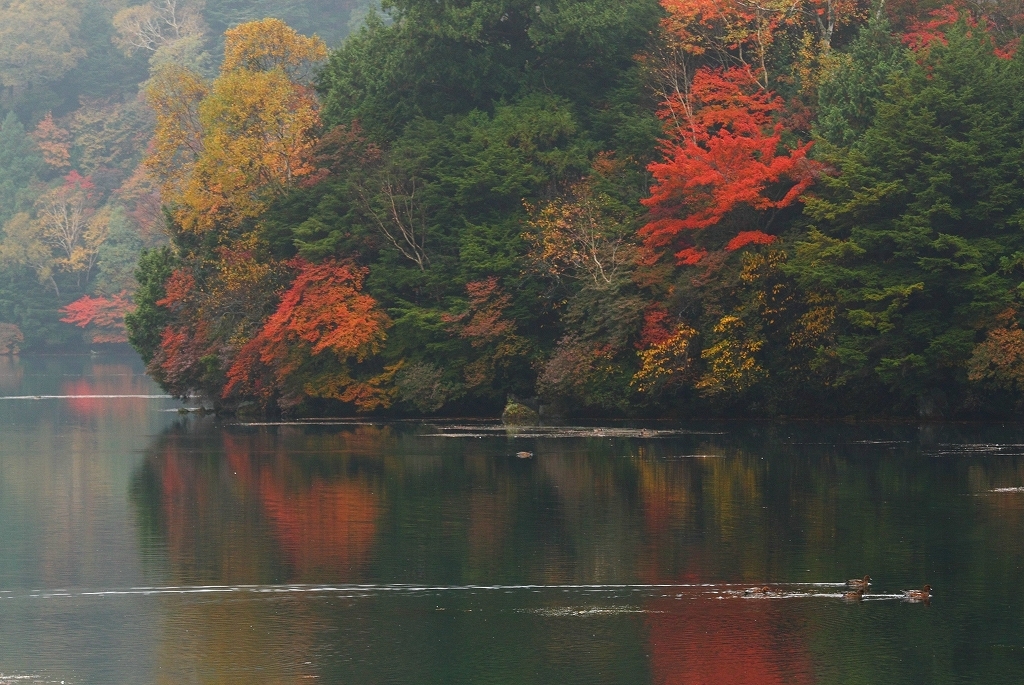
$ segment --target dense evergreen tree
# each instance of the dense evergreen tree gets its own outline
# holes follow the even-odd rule
[[[981,333],[1001,311],[1016,305],[1021,279],[1017,264],[1024,245],[1021,209],[1024,205],[1024,112],[1020,96],[1024,83],[1021,58],[1007,59],[995,54],[990,35],[971,31],[963,21],[946,32],[946,44],[936,42],[907,62],[907,68],[890,80],[874,121],[858,141],[833,159],[838,169],[822,199],[808,204],[816,229],[798,245],[799,258],[791,266],[805,289],[830,293],[840,319],[837,345],[827,352],[837,360],[838,380],[843,383],[880,383],[898,398],[920,401],[924,405],[956,403],[952,390],[965,382],[966,364]]]
[[[557,0],[553,1],[517,0],[512,2],[449,0],[439,3],[420,0],[394,0],[383,4],[390,20],[374,16],[334,54],[319,78],[327,125],[346,125],[357,119],[376,140],[392,139],[418,115],[435,120],[476,110],[492,111],[497,103],[512,101],[528,93],[549,93],[571,102],[586,124],[599,111],[608,110],[617,90],[627,85],[625,77],[635,66],[632,58],[644,48],[656,26],[661,8],[651,0]]]
[[[42,167],[42,159],[34,143],[14,113],[10,111],[0,125],[0,226],[4,225],[24,204],[27,199],[25,192],[31,182]]]

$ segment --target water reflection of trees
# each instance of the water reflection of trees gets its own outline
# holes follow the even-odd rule
[[[987,460],[939,460],[926,456],[935,444],[978,439],[953,428],[922,436],[912,427],[749,428],[722,435],[648,441],[593,439],[525,443],[507,439],[456,440],[418,436],[416,427],[356,426],[202,428],[200,424],[164,435],[149,453],[135,483],[135,502],[152,540],[165,547],[170,580],[181,583],[390,582],[431,584],[773,582],[837,581],[870,572],[888,591],[930,582],[938,587],[961,587],[979,605],[992,604],[993,583],[1017,583],[1022,554],[1014,543],[1024,531],[1024,497],[972,496],[997,487],[1024,485],[1024,458],[1007,455]],[[658,599],[643,604],[650,613],[643,623],[622,621],[617,639],[632,656],[647,651],[651,677],[657,682],[813,682],[822,665],[813,655],[847,653],[847,642],[877,654],[893,647],[923,614],[900,610],[883,626],[872,625],[868,614],[836,603],[839,614],[822,610],[821,602],[689,601]],[[450,629],[448,653],[472,647],[474,631],[491,630],[464,617],[455,622],[413,609],[415,630],[402,610],[368,604],[346,608],[348,619],[364,621],[369,635],[385,640],[385,625],[405,622],[410,654],[423,654]],[[923,662],[923,652],[895,666],[884,658],[862,659],[857,671],[901,678],[957,666]],[[520,639],[550,650],[563,626],[525,621]],[[345,632],[339,618],[306,608],[303,620]],[[968,636],[951,632],[928,638],[951,650]],[[533,460],[517,460],[511,455],[525,446],[537,452]],[[406,675],[414,670],[411,658],[394,667]],[[366,662],[385,657],[367,646]],[[436,669],[456,668],[437,658]],[[842,677],[844,660],[831,668]],[[979,525],[993,534],[978,537]]]
[[[150,535],[164,539],[173,582],[254,583],[349,581],[360,577],[373,543],[379,511],[379,488],[375,488],[375,473],[380,471],[380,457],[359,456],[367,428],[348,433],[298,439],[287,431],[231,431],[196,429],[175,430],[165,435],[151,451],[135,481],[134,492],[142,520],[148,524]]]
[[[748,685],[805,685],[815,682],[813,661],[807,644],[804,621],[773,602],[753,600],[681,602],[664,599],[649,602],[647,615],[652,681],[658,685],[717,685],[734,683]]]
[[[21,390],[24,377],[24,368],[19,358],[10,355],[0,354],[0,394],[7,395],[15,394]]]
[[[104,418],[112,417],[122,421],[128,420],[141,421],[152,408],[130,395],[146,395],[154,392],[154,384],[150,379],[138,372],[129,364],[109,363],[98,363],[91,364],[91,375],[66,379],[61,383],[59,394],[66,396],[65,404],[73,414],[84,417]]]

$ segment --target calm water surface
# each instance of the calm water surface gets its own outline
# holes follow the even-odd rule
[[[517,435],[492,424],[332,422],[248,425],[179,414],[130,357],[0,359],[0,683],[588,683],[790,683],[1021,683],[1024,673],[1024,428],[1013,426],[918,426],[695,423],[629,432],[625,427]],[[867,573],[876,579],[865,602],[843,602],[841,582]],[[899,592],[928,582],[936,588],[931,605],[900,601]],[[769,594],[747,595],[743,589],[766,585]],[[513,456],[522,449],[536,453],[529,461]]]

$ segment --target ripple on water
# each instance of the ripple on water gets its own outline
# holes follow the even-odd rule
[[[846,592],[846,582],[805,582],[752,586],[748,583],[595,584],[437,585],[395,584],[318,584],[250,585],[151,586],[105,589],[73,589],[33,590],[22,593],[0,590],[0,598],[57,600],[68,598],[110,598],[136,596],[213,595],[247,595],[252,597],[296,594],[341,596],[346,598],[404,595],[442,595],[508,593],[565,593],[614,598],[620,596],[690,599],[700,598],[758,600],[803,599],[830,599],[843,598]],[[864,601],[907,599],[903,594],[873,593],[861,596]],[[560,607],[558,611],[584,611],[573,607]]]

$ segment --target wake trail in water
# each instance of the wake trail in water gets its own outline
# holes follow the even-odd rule
[[[720,598],[767,599],[788,599],[804,597],[842,597],[840,590],[847,584],[838,582],[776,584],[766,593],[752,593],[748,583],[679,583],[657,584],[561,584],[557,585],[519,584],[420,585],[416,584],[305,584],[247,585],[146,586],[108,589],[70,589],[34,590],[22,592],[0,591],[0,601],[17,599],[100,598],[107,597],[189,595],[259,595],[326,594],[365,597],[377,595],[415,595],[444,593],[551,592],[616,595],[627,593],[666,597],[676,594],[680,596],[716,596]],[[903,595],[865,595],[864,599],[899,597]]]

